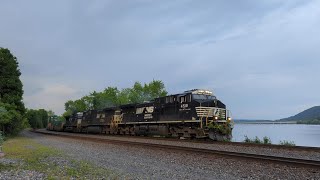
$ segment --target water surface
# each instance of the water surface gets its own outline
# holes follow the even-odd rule
[[[256,136],[261,139],[265,136],[269,137],[273,144],[278,144],[282,140],[293,141],[298,146],[307,146],[320,147],[320,125],[313,125],[291,124],[235,124],[233,131],[233,137],[232,141],[241,142],[245,139],[244,136],[246,135],[252,139]]]

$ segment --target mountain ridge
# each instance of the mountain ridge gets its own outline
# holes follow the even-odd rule
[[[292,116],[278,120],[279,121],[293,121],[306,120],[310,120],[319,119],[320,117],[320,106],[315,106],[313,107],[312,107],[301,112],[293,116]]]

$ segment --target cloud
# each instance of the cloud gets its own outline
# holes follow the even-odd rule
[[[25,103],[28,108],[39,109],[43,108],[46,109],[54,110],[57,114],[61,114],[64,110],[64,106],[63,102],[64,102],[68,99],[72,99],[79,98],[79,92],[75,89],[74,88],[64,84],[51,84],[44,87],[41,90],[34,93],[30,95],[25,95],[24,98]]]
[[[317,95],[320,87],[315,81],[314,77],[318,77],[320,39],[317,32],[320,27],[319,17],[320,1],[287,0],[283,1],[271,0],[255,1],[247,0],[239,2],[217,1],[205,1],[201,3],[194,1],[122,1],[100,1],[54,1],[50,2],[34,1],[11,3],[2,3],[0,10],[0,19],[3,25],[0,31],[1,46],[10,48],[17,57],[20,64],[24,86],[26,105],[31,108],[50,108],[59,113],[63,112],[63,104],[69,99],[78,98],[94,90],[101,90],[108,86],[117,86],[121,88],[131,86],[135,81],[146,82],[156,79],[163,80],[170,93],[178,93],[187,89],[200,88],[213,89],[217,96],[227,104],[236,118],[276,119],[292,115],[305,107],[314,105],[320,100]]]

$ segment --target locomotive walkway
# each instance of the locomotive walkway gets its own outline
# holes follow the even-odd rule
[[[267,162],[288,165],[288,166],[307,167],[320,169],[320,148],[298,147],[286,147],[275,145],[256,145],[237,143],[227,143],[205,142],[197,142],[172,139],[140,138],[142,137],[112,136],[71,133],[49,131],[42,129],[33,132],[50,135],[65,137],[75,139],[88,140],[88,141],[117,144],[124,144],[132,146],[146,146],[149,148],[156,148],[166,150],[183,151],[193,153],[200,153],[208,155],[212,154],[222,156],[227,156],[230,158],[238,158],[250,160]]]

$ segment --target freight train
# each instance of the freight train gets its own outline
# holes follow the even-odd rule
[[[78,112],[67,118],[66,123],[56,123],[52,119],[47,128],[49,130],[53,130],[71,132],[96,133],[126,135],[144,135],[187,138],[210,138],[214,140],[222,140],[231,139],[232,136],[233,122],[231,118],[230,111],[226,109],[226,105],[216,98],[211,91],[198,89],[194,89],[178,94],[170,95],[163,97],[156,98],[152,101],[136,104],[129,104],[108,108],[101,110],[91,110],[83,112]]]

